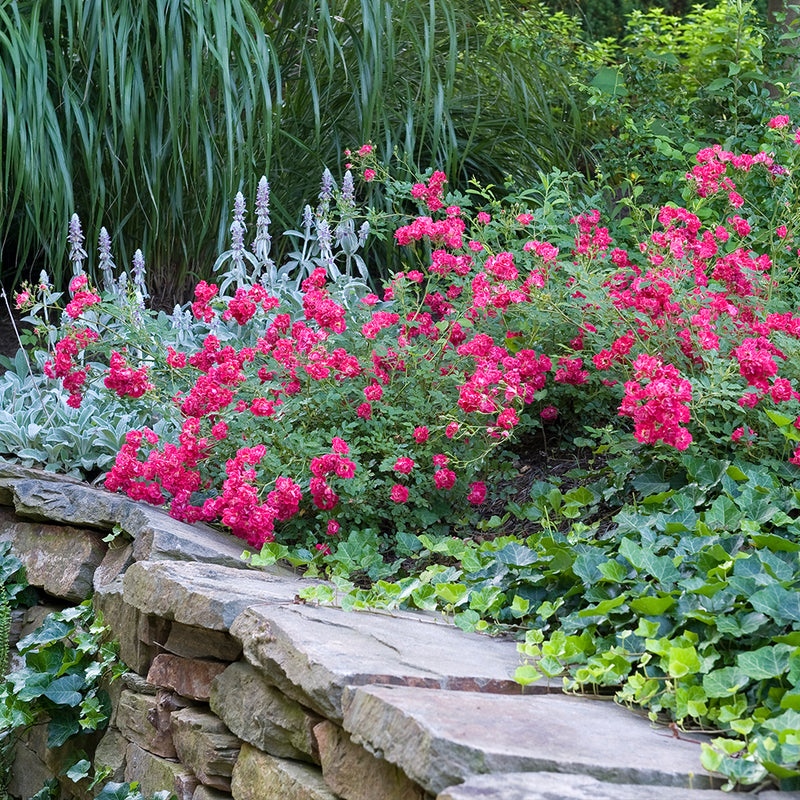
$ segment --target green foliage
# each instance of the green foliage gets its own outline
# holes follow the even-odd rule
[[[139,787],[139,783],[135,781],[131,783],[123,783],[109,782],[105,784],[100,792],[96,795],[95,800],[146,800]],[[167,800],[175,796],[166,791],[160,791],[147,798],[147,800]]]
[[[275,55],[248,0],[139,2],[21,0],[4,4],[0,10],[0,107],[6,132],[0,154],[2,236],[8,261],[15,256],[21,270],[26,258],[41,253],[55,269],[57,283],[62,283],[63,223],[77,209],[96,231],[104,224],[124,233],[127,242],[138,242],[161,268],[159,289],[166,292],[179,286],[188,264],[199,264],[215,251],[224,233],[217,227],[227,198],[238,189],[238,175],[260,175],[271,154],[274,100],[280,105],[280,83],[274,72]]]
[[[546,48],[520,49],[506,36],[474,23],[479,19],[515,21],[497,0],[311,3],[307,0],[253,5],[247,0],[138,2],[17,0],[0,9],[0,110],[7,135],[0,151],[2,240],[5,263],[16,262],[19,273],[34,256],[46,259],[58,287],[64,287],[62,223],[76,210],[93,231],[104,225],[141,246],[153,269],[151,284],[161,298],[180,296],[188,273],[209,277],[209,266],[222,245],[227,224],[224,203],[240,189],[254,195],[253,177],[266,172],[286,202],[275,209],[282,226],[290,227],[294,210],[318,195],[313,175],[340,162],[344,147],[372,140],[386,162],[396,152],[410,163],[437,163],[455,180],[476,176],[486,183],[501,181],[507,172],[527,181],[539,169],[570,164],[582,146],[581,118],[565,70],[550,63]],[[535,36],[546,37],[542,15]],[[122,261],[129,264],[132,253],[122,247]]]
[[[79,606],[49,615],[39,629],[17,643],[17,648],[24,657],[25,664],[21,669],[11,672],[0,688],[0,719],[3,729],[17,733],[31,725],[46,722],[48,747],[58,747],[79,733],[103,728],[109,718],[110,704],[103,682],[119,674],[118,647],[107,640],[107,630],[96,616],[89,600]]]
[[[772,39],[765,21],[754,12],[753,4],[736,0],[724,0],[707,8],[697,6],[682,19],[657,9],[631,12],[621,45],[608,40],[591,45],[579,59],[585,71],[576,70],[576,79],[583,82],[593,114],[592,134],[600,169],[609,182],[629,192],[636,188],[646,193],[641,198],[655,205],[675,199],[674,170],[705,145],[719,142],[729,149],[750,149],[756,145],[764,119],[797,108],[797,96],[782,82],[781,43]]]
[[[0,796],[8,779],[17,737],[29,726],[45,722],[48,729],[48,747],[57,747],[78,733],[104,727],[110,715],[110,703],[101,683],[117,673],[117,647],[105,641],[107,632],[100,620],[96,620],[89,600],[80,606],[49,615],[41,627],[17,643],[17,649],[24,655],[25,666],[6,675],[2,669],[3,680],[0,684]],[[27,592],[20,561],[8,555],[7,543],[0,545],[0,588],[5,587],[7,604],[22,602]],[[36,796],[46,798],[57,795],[57,780],[45,785]]]
[[[9,637],[12,608],[32,603],[32,592],[25,579],[25,571],[22,563],[11,551],[11,546],[9,542],[0,542],[0,676],[4,675],[8,666],[9,644]]]
[[[622,38],[625,32],[627,20],[632,13],[650,11],[661,11],[679,17],[684,15],[693,7],[709,5],[709,1],[695,3],[690,0],[582,0],[548,0],[547,6],[558,12],[567,13],[579,20],[587,38],[594,40],[601,40],[607,38]]]

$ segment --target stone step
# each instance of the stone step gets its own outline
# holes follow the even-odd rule
[[[297,595],[310,581],[199,563],[156,561],[131,564],[124,577],[124,600],[144,614],[210,630],[229,630],[242,646],[245,658],[289,697],[336,722],[342,719],[341,696],[346,686],[380,683],[444,688],[463,691],[521,693],[521,688],[512,678],[521,661],[514,642],[464,632],[433,615],[407,612],[349,612],[297,602]],[[540,681],[528,688],[529,693],[548,691],[548,684]]]
[[[351,685],[386,684],[448,689],[470,692],[496,692],[520,695],[523,689],[512,679],[520,661],[515,642],[465,632],[430,615],[407,613],[345,612],[338,608],[290,604],[251,607],[235,620],[230,633],[241,641],[246,660],[259,669],[285,694],[333,721],[342,720],[341,697],[346,687]],[[547,684],[537,682],[527,689],[531,692],[547,692]]]
[[[684,787],[664,787],[647,785],[617,784],[607,783],[585,775],[563,774],[539,772],[483,775],[470,778],[462,784],[446,789],[437,796],[436,800],[731,800],[739,795],[716,790],[688,789]],[[756,796],[748,794],[749,800],[756,800]]]
[[[302,589],[310,585],[310,581],[263,572],[189,561],[137,561],[128,568],[124,577],[124,601],[145,614],[157,616],[195,627],[219,631],[228,631],[238,615],[250,606],[260,604],[291,604]]]
[[[411,778],[433,794],[438,793],[477,774],[501,772],[552,772],[588,775],[610,784],[645,784],[702,789],[720,785],[700,765],[701,745],[666,735],[646,719],[610,701],[554,694],[525,696],[479,694],[396,686],[350,687],[343,697],[344,727],[355,743],[399,766]]]

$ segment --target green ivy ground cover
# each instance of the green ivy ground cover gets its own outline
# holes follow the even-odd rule
[[[388,554],[377,537],[361,531],[340,542],[329,556],[270,543],[253,561],[266,564],[282,557],[314,574],[328,574],[334,586],[312,587],[306,599],[352,607],[416,608],[442,612],[461,628],[496,633],[526,630],[517,677],[522,685],[543,677],[563,676],[567,691],[614,694],[620,703],[646,708],[655,722],[718,734],[703,750],[703,765],[728,777],[730,785],[760,783],[772,776],[785,788],[796,788],[800,755],[800,574],[798,529],[800,482],[790,471],[741,461],[729,462],[684,455],[680,470],[669,474],[663,462],[642,463],[636,454],[616,455],[595,471],[578,468],[567,474],[570,490],[557,480],[533,482],[527,502],[509,502],[507,514],[486,519],[481,525],[486,541],[411,534],[402,538],[398,552]],[[504,535],[503,530],[525,524],[530,534]]]

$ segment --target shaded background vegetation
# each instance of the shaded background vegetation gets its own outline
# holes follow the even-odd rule
[[[45,266],[59,284],[65,278],[66,221],[77,211],[92,240],[104,224],[112,234],[120,262],[128,264],[135,247],[143,247],[157,299],[184,299],[190,281],[206,276],[225,239],[233,194],[240,189],[252,199],[259,176],[267,173],[273,190],[273,220],[280,228],[293,227],[302,205],[315,199],[323,166],[340,173],[343,149],[371,140],[382,160],[396,155],[411,166],[443,168],[457,186],[474,177],[483,184],[536,183],[538,174],[555,169],[580,172],[588,182],[600,168],[616,198],[630,191],[629,184],[661,174],[664,160],[687,157],[682,146],[728,136],[744,143],[777,97],[787,96],[773,72],[782,57],[757,9],[732,0],[677,18],[688,9],[678,1],[572,4],[557,0],[552,7],[492,0],[262,2],[185,0],[62,0],[17,0],[0,7],[0,181],[0,238],[3,282],[7,287]],[[387,250],[372,250],[374,270],[385,268]]]

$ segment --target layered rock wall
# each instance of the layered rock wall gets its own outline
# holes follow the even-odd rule
[[[109,687],[114,711],[108,728],[79,742],[97,766],[109,767],[112,781],[137,781],[145,797],[166,789],[180,800],[607,800],[718,800],[728,797],[701,767],[699,744],[675,738],[608,700],[564,696],[555,686],[542,685],[524,693],[511,677],[519,663],[515,643],[464,633],[436,616],[409,613],[353,612],[301,603],[298,592],[309,583],[282,569],[253,570],[242,561],[240,543],[208,527],[183,525],[156,509],[68,479],[0,462],[0,541],[8,541],[27,568],[29,582],[42,590],[43,605],[16,616],[16,638],[36,628],[47,611],[90,597],[119,642],[128,673]],[[9,792],[13,799],[26,800],[51,777],[59,778],[63,798],[89,799],[92,794],[60,773],[67,754],[48,750],[44,726],[36,726],[18,745]],[[122,533],[110,543],[102,541],[114,529]],[[760,799],[791,797],[761,792]]]

